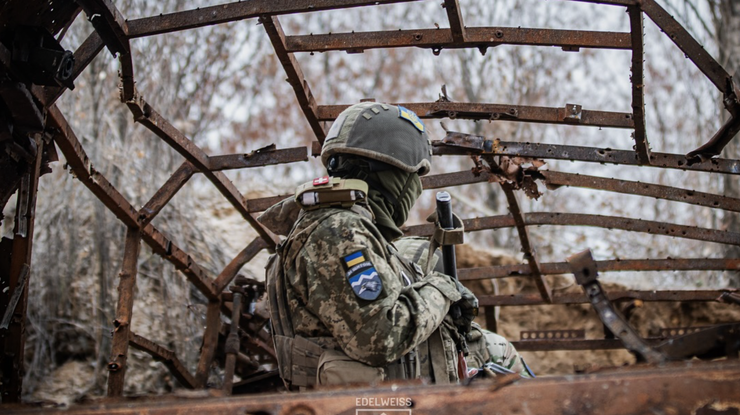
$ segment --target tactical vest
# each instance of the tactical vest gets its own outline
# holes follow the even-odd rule
[[[456,355],[454,342],[455,328],[447,321],[424,342],[399,360],[384,367],[373,367],[352,359],[342,352],[335,340],[330,337],[306,338],[295,333],[287,297],[284,256],[289,251],[296,252],[302,248],[311,232],[324,220],[336,213],[337,209],[324,209],[297,238],[293,233],[304,217],[304,211],[300,215],[287,238],[281,242],[267,264],[267,287],[273,337],[280,375],[290,390],[310,388],[316,385],[360,383],[373,383],[385,380],[400,379],[426,378],[440,384],[457,382],[456,365]],[[390,256],[396,258],[407,275],[398,276],[407,280],[407,286],[422,276],[421,267],[404,258],[391,243],[386,243]],[[346,207],[346,202],[341,208],[351,209],[360,215],[359,206]]]

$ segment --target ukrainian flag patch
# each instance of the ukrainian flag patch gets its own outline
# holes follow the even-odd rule
[[[420,118],[412,111],[404,107],[398,105],[399,113],[399,117],[405,119],[413,124],[419,131],[423,133],[425,128]]]
[[[365,261],[364,255],[363,255],[362,251],[359,251],[345,257],[344,258],[347,267],[350,268],[355,265],[356,265]]]

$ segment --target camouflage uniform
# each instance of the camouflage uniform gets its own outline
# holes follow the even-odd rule
[[[352,378],[351,373],[345,373],[351,380],[371,382],[389,378],[426,377],[440,383],[457,382],[454,338],[456,332],[449,318],[445,319],[451,303],[461,299],[455,284],[448,276],[435,272],[423,277],[420,270],[398,256],[393,245],[386,240],[373,223],[371,210],[356,204],[350,209],[328,208],[302,212],[290,234],[279,249],[283,273],[286,284],[284,288],[288,316],[281,316],[281,320],[289,319],[294,336],[317,345],[322,349],[315,349],[318,382],[322,383],[322,366],[332,366],[332,362],[321,362],[330,359],[339,360],[344,371],[374,377],[370,379]],[[349,277],[353,276],[353,267],[369,275],[376,271],[379,284],[365,289],[353,289]],[[260,220],[269,226],[271,216],[276,218],[283,207],[277,207],[261,216]],[[311,386],[310,378],[302,385],[295,373],[284,374],[300,386]],[[311,363],[297,370],[312,377]],[[334,372],[325,383],[339,383],[340,378]],[[356,264],[348,265],[346,258],[358,254]],[[283,359],[295,361],[295,351],[282,351],[293,356]],[[350,359],[356,362],[354,366],[346,367]],[[383,369],[373,371],[360,365]],[[336,352],[344,353],[349,359],[343,359]]]

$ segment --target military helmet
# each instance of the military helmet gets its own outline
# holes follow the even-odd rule
[[[328,133],[321,152],[322,163],[328,167],[330,158],[339,154],[359,156],[385,163],[411,173],[418,172],[419,176],[427,174],[431,168],[432,146],[424,125],[417,115],[412,111],[403,107],[373,102],[363,102],[349,107],[339,114]]]

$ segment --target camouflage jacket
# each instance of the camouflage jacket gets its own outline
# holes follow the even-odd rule
[[[350,209],[326,208],[301,212],[288,237],[279,248],[284,274],[287,281],[286,296],[294,333],[307,338],[331,337],[346,355],[353,359],[371,366],[383,366],[395,361],[429,338],[442,323],[448,312],[450,304],[460,299],[455,283],[446,275],[434,272],[424,276],[404,266],[391,243],[385,240],[372,221],[372,212],[364,206],[356,205]],[[285,231],[286,216],[275,208],[273,213],[267,212],[259,220],[275,232]],[[271,227],[270,214],[280,223]]]

